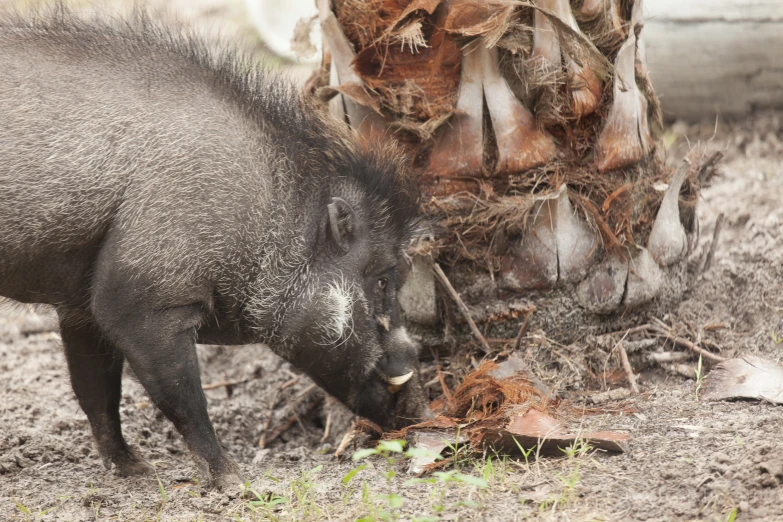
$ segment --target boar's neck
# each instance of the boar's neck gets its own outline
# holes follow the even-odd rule
[[[318,190],[313,186],[310,191],[301,190],[311,184],[313,180],[300,179],[293,191],[281,190],[276,192],[280,195],[267,217],[266,230],[258,244],[250,283],[243,297],[242,317],[258,342],[262,342],[277,350],[291,343],[282,332],[288,310],[305,292],[311,264],[317,241],[317,222],[304,209],[313,209],[315,204],[312,200],[317,197]]]

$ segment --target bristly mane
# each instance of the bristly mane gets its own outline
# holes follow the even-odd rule
[[[205,38],[175,20],[164,23],[152,19],[146,10],[135,8],[128,17],[96,16],[87,20],[76,15],[58,0],[50,6],[27,13],[0,11],[0,32],[18,29],[26,29],[61,42],[69,40],[76,48],[101,44],[123,44],[112,46],[112,52],[131,57],[140,51],[152,51],[176,56],[192,65],[202,81],[241,107],[244,113],[264,127],[264,131],[284,150],[293,150],[287,156],[293,159],[298,171],[305,176],[324,175],[331,179],[346,178],[355,182],[365,190],[369,200],[385,207],[389,214],[388,225],[403,228],[394,232],[408,238],[417,224],[411,219],[418,214],[417,190],[410,176],[405,175],[406,163],[400,149],[391,143],[362,144],[352,137],[346,125],[329,119],[309,100],[305,98],[291,80],[259,64],[246,53],[224,39],[214,45],[207,43]]]

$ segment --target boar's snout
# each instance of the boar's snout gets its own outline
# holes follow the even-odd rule
[[[387,429],[398,429],[417,422],[429,416],[426,397],[419,378],[418,357],[421,346],[410,338],[404,327],[393,328],[388,337],[382,354],[376,364],[369,383],[357,402],[357,413],[370,419]]]
[[[379,377],[389,385],[393,393],[413,378],[417,367],[420,348],[419,344],[412,340],[404,327],[398,327],[391,331],[382,355],[376,364],[375,370]]]
[[[423,388],[420,383],[417,367],[410,371],[411,375],[403,385],[393,385],[379,376],[370,379],[367,384],[357,398],[355,406],[357,415],[368,418],[386,430],[393,430],[400,429],[420,421],[431,416],[427,403]]]

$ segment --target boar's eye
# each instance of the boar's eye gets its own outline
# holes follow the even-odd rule
[[[378,280],[378,286],[381,291],[385,291],[388,281],[386,278],[381,278],[379,279]]]

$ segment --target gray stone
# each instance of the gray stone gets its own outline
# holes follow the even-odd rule
[[[434,327],[438,322],[438,314],[434,274],[432,270],[432,262],[428,256],[413,256],[411,270],[406,281],[400,289],[398,295],[400,305],[407,319],[415,323]]]

